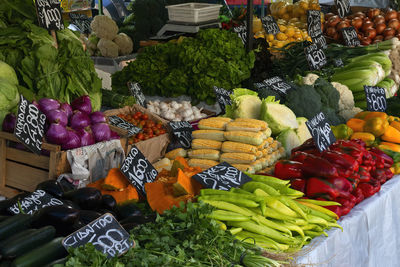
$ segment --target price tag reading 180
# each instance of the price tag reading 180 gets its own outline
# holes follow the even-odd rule
[[[327,62],[326,56],[322,49],[316,44],[312,44],[310,45],[304,49],[306,58],[308,62],[309,66],[311,70],[319,70],[328,63]]]
[[[374,86],[364,86],[364,89],[367,101],[367,110],[370,111],[374,111],[385,112],[387,107],[385,89],[380,87]]]
[[[313,138],[315,143],[316,143],[318,148],[321,152],[327,149],[330,145],[336,141],[336,139],[333,133],[329,124],[326,119],[325,115],[321,112],[315,116],[310,120],[306,122],[307,127]]]

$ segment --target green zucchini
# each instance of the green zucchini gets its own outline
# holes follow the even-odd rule
[[[22,237],[24,237],[37,230],[35,229],[31,228],[19,232],[13,235],[6,239],[0,241],[0,252],[11,242],[13,242],[13,240],[18,239]],[[1,253],[0,254],[0,255],[4,256]]]
[[[19,214],[14,216],[13,216],[5,220],[0,223],[0,240],[5,239],[24,229],[28,228],[32,220],[32,216],[25,214]]]
[[[33,249],[50,241],[54,238],[56,230],[53,226],[48,226],[41,228],[29,233],[25,236],[20,237],[12,240],[3,248],[0,251],[3,257],[8,258],[15,258]]]
[[[58,237],[47,243],[43,245],[32,250],[17,258],[13,262],[13,267],[33,267],[44,266],[56,260],[67,256],[67,252],[63,246],[62,241],[65,237]]]

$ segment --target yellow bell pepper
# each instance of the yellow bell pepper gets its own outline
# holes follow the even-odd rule
[[[373,117],[367,120],[366,121],[364,127],[364,132],[368,132],[373,134],[376,137],[378,137],[384,134],[388,128],[389,126],[389,124],[387,120],[380,117]]]
[[[364,130],[364,126],[366,122],[364,120],[355,118],[352,118],[346,122],[346,125],[352,129],[354,133],[355,132],[363,132]]]
[[[384,120],[388,120],[388,115],[386,113],[382,112],[369,112],[364,118],[364,120],[368,120],[372,118],[380,118]]]
[[[348,140],[353,133],[353,130],[345,124],[341,124],[336,126],[331,126],[332,131],[336,139],[343,139]]]
[[[400,131],[400,122],[396,121],[392,121],[390,124],[390,126],[394,127],[395,128]]]
[[[358,113],[353,117],[359,119],[364,119],[366,115],[367,116],[370,112],[371,111],[363,111]]]
[[[355,139],[360,139],[364,141],[368,146],[373,144],[375,140],[375,136],[371,133],[367,132],[355,132],[357,133],[353,133],[350,139],[352,140]]]
[[[400,143],[400,131],[395,128],[391,126],[388,126],[384,133],[381,137],[382,140],[395,143]]]
[[[390,150],[396,152],[400,152],[400,145],[398,144],[397,144],[390,142],[380,142],[380,143],[378,147],[378,148],[383,149]]]
[[[391,168],[390,168],[393,174],[399,174],[400,172],[400,162],[396,162],[398,163],[394,163]]]

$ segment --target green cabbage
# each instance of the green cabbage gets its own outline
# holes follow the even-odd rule
[[[298,136],[295,131],[291,129],[287,129],[282,132],[277,136],[276,140],[280,142],[285,149],[286,153],[286,156],[289,157],[292,149],[301,145],[301,142]]]
[[[6,63],[0,60],[0,78],[2,78],[9,81],[11,83],[17,85],[18,83],[18,79],[16,74],[13,68]]]
[[[231,94],[232,105],[226,107],[226,113],[228,117],[235,118],[248,118],[259,119],[260,115],[261,101],[259,98],[257,93],[248,89],[241,88],[233,89],[233,94]]]

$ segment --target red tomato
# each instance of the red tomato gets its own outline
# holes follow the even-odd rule
[[[138,133],[136,137],[137,139],[142,140],[143,140],[144,136],[144,134],[142,133]]]
[[[135,115],[140,117],[142,114],[140,111],[137,111],[135,114]]]
[[[142,114],[141,117],[142,120],[147,120],[148,119],[148,115],[146,114]]]
[[[162,129],[163,127],[161,123],[157,123],[156,126],[158,129]]]

